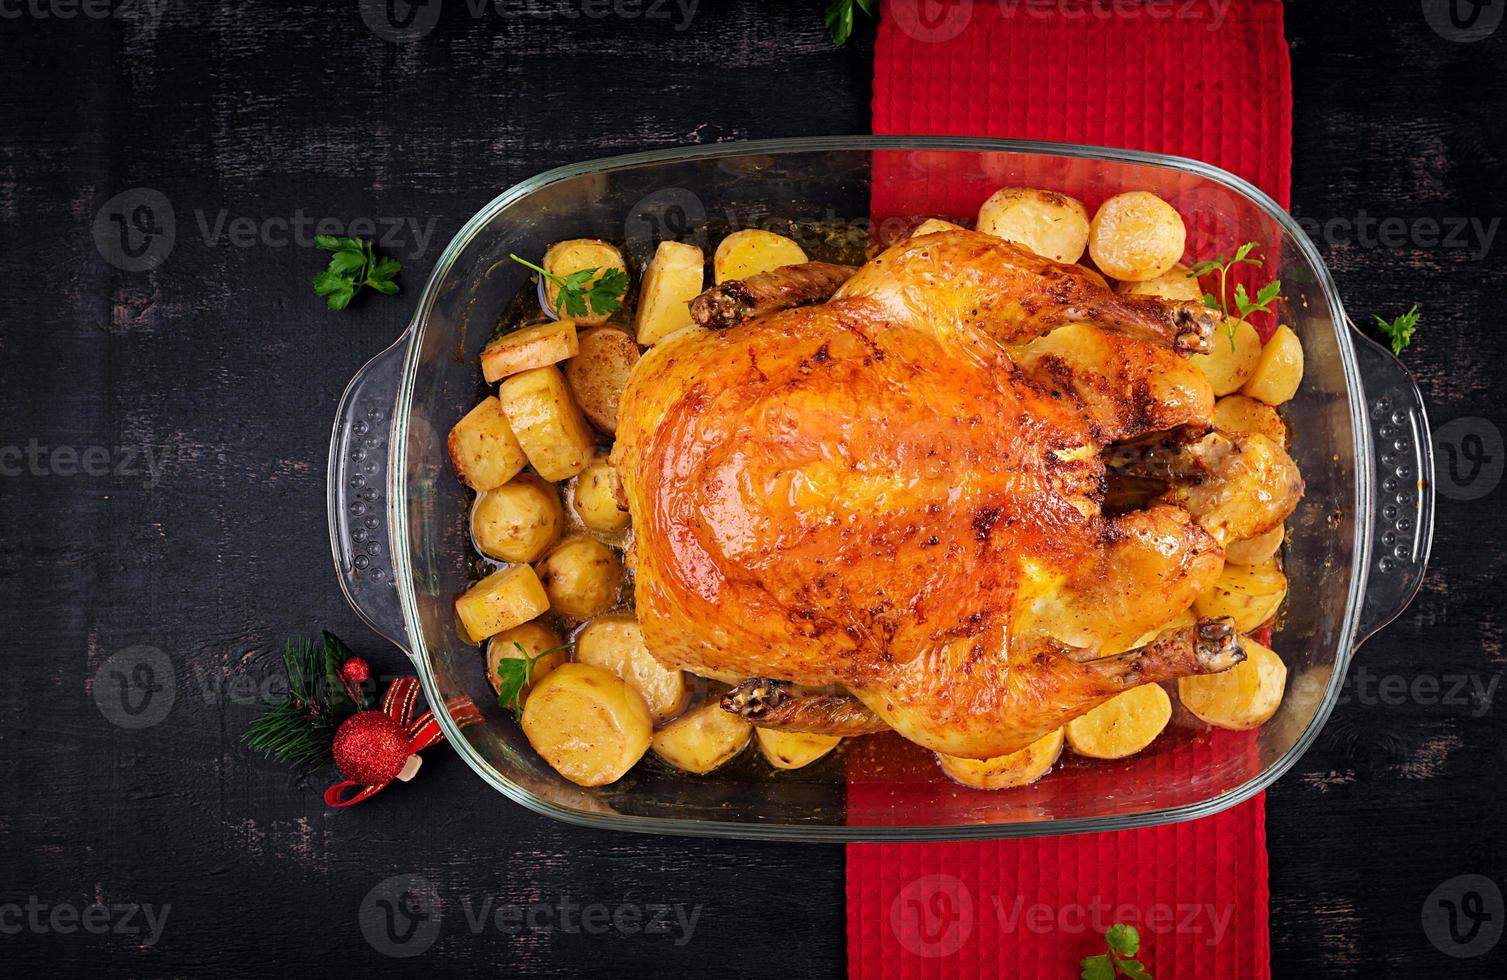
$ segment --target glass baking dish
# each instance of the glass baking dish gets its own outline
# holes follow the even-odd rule
[[[956,138],[837,137],[698,146],[609,158],[548,171],[504,192],[469,220],[438,261],[407,331],[352,379],[338,410],[329,459],[329,528],[341,587],[362,618],[410,655],[450,743],[487,783],[518,804],[571,823],[629,831],[830,841],[998,838],[1123,829],[1206,816],[1246,799],[1280,777],[1310,745],[1331,712],[1353,651],[1406,606],[1422,580],[1431,540],[1433,502],[1431,444],[1420,394],[1399,362],[1352,327],[1319,254],[1290,217],[1266,195],[1231,173],[1188,159],[1096,147]],[[1120,763],[1065,761],[1033,787],[989,793],[964,789],[942,776],[929,754],[891,735],[845,740],[838,752],[801,771],[775,773],[748,755],[707,777],[679,774],[648,758],[616,785],[587,790],[565,781],[537,756],[490,691],[478,649],[456,637],[452,598],[466,587],[472,558],[467,520],[469,495],[452,474],[446,454],[447,430],[483,393],[476,355],[530,273],[507,255],[539,256],[556,239],[591,236],[620,243],[633,266],[667,236],[708,246],[731,229],[758,226],[823,241],[897,228],[920,216],[971,217],[987,194],[1009,183],[1072,193],[1090,207],[1119,190],[1149,189],[1175,204],[1189,223],[1191,257],[1206,258],[1251,239],[1263,243],[1268,273],[1284,282],[1285,315],[1307,352],[1304,384],[1286,411],[1307,489],[1284,554],[1291,595],[1273,645],[1290,668],[1288,693],[1277,716],[1255,733],[1210,732],[1180,716],[1149,750]],[[485,712],[485,723],[460,731],[443,709],[447,697],[470,695]]]

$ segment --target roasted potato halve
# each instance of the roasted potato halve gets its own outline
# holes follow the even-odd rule
[[[529,565],[519,565],[500,570],[483,578],[455,600],[456,613],[467,635],[479,641],[533,619],[549,610],[549,600],[534,570]]]
[[[1266,532],[1251,538],[1230,542],[1225,545],[1226,561],[1231,564],[1251,566],[1266,563],[1278,553],[1285,538],[1285,525],[1278,524]]]
[[[1190,359],[1206,376],[1215,395],[1222,396],[1236,391],[1251,378],[1261,358],[1262,347],[1259,335],[1247,321],[1227,318],[1216,327],[1210,340],[1211,348],[1208,354],[1193,354]]]
[[[574,510],[588,529],[605,534],[615,534],[627,528],[630,522],[630,515],[620,499],[621,482],[617,471],[605,457],[598,457],[577,477],[571,501]]]
[[[496,634],[487,643],[488,678],[495,690],[500,688],[499,666],[503,660],[522,659],[526,656],[535,659],[529,674],[529,682],[522,691],[526,694],[552,671],[566,662],[566,651],[562,646],[560,636],[542,622],[532,621]]]
[[[1121,281],[1116,288],[1117,292],[1124,295],[1150,295],[1170,300],[1199,302],[1202,298],[1202,292],[1197,278],[1189,275],[1188,267],[1176,263],[1169,271],[1153,279],[1142,281]]]
[[[670,241],[660,242],[643,276],[641,294],[634,322],[637,343],[650,347],[666,335],[693,324],[688,304],[703,290],[705,272],[705,256],[699,247]]]
[[[559,543],[536,567],[538,577],[548,598],[549,608],[558,614],[575,619],[586,619],[604,612],[615,604],[624,578],[622,562],[610,547],[586,535],[574,535]]]
[[[1096,266],[1107,276],[1124,281],[1149,281],[1164,275],[1181,259],[1186,243],[1186,227],[1179,213],[1169,204],[1150,192],[1132,191],[1113,196],[1100,205],[1090,224],[1087,249]]]
[[[947,231],[961,231],[966,230],[961,225],[938,218],[929,218],[924,221],[912,231],[910,237],[917,237]]]
[[[1213,584],[1195,599],[1194,608],[1199,616],[1207,618],[1232,617],[1241,634],[1253,631],[1275,615],[1287,593],[1287,580],[1275,560],[1258,565],[1240,565],[1227,563]]]
[[[1300,385],[1304,369],[1304,357],[1300,341],[1294,332],[1285,325],[1281,325],[1262,348],[1258,362],[1240,392],[1274,407],[1291,399]]]
[[[1032,188],[1006,187],[998,190],[983,203],[978,214],[976,229],[1017,244],[1040,256],[1064,263],[1076,263],[1083,255],[1090,233],[1090,220],[1086,208],[1076,199],[1057,192]]]
[[[1278,446],[1285,446],[1287,441],[1287,427],[1273,407],[1242,394],[1231,394],[1219,399],[1215,406],[1212,418],[1215,428],[1225,433],[1258,433],[1265,436]]]
[[[484,491],[504,484],[520,471],[527,462],[523,449],[502,409],[498,398],[489,396],[467,413],[449,432],[448,449],[452,464],[458,476],[473,489]]]
[[[522,728],[534,750],[565,778],[581,786],[599,786],[614,782],[627,773],[649,748],[653,724],[642,698],[618,677],[599,667],[574,662],[563,664],[536,683],[523,705]]]
[[[554,486],[531,474],[519,474],[510,481],[479,496],[472,510],[471,523],[473,538],[479,551],[488,556],[510,562],[531,562],[539,558],[559,538],[564,526],[563,509]]]
[[[484,379],[489,383],[494,383],[508,376],[526,370],[548,366],[576,356],[579,348],[575,320],[561,319],[518,329],[491,341],[483,350],[480,358]]]
[[[555,367],[549,366],[514,374],[499,385],[498,398],[503,413],[527,461],[543,479],[554,482],[568,479],[583,470],[593,458],[594,437],[575,402],[563,376]]]
[[[842,741],[840,736],[778,731],[760,728],[755,732],[760,753],[771,765],[779,769],[790,770],[802,768],[829,754]]]
[[[599,270],[588,279],[588,288],[582,292],[589,292],[589,283],[594,283],[610,270],[626,271],[626,265],[619,250],[607,242],[595,239],[572,239],[555,243],[547,250],[541,266],[551,274],[563,277],[589,269]],[[604,323],[610,318],[612,311],[602,311],[588,308],[584,315],[573,315],[575,323],[581,326],[590,326]],[[563,316],[567,311],[559,310],[559,287],[546,280],[544,288],[548,311]]]
[[[619,406],[629,375],[639,359],[639,348],[634,338],[622,330],[606,326],[590,328],[579,335],[579,351],[565,365],[565,375],[576,400],[583,413],[598,430],[611,434],[616,430]]]
[[[1183,705],[1198,718],[1215,727],[1239,731],[1258,727],[1272,717],[1280,706],[1284,694],[1287,670],[1282,660],[1275,652],[1245,636],[1241,641],[1247,659],[1227,670],[1214,674],[1183,677],[1178,680],[1179,698]]]
[[[698,709],[682,716],[654,733],[651,745],[655,754],[674,767],[695,774],[710,773],[739,754],[750,741],[752,725],[721,708],[719,701],[713,699]]]
[[[747,229],[734,232],[722,240],[714,254],[714,279],[717,284],[730,280],[742,279],[780,267],[805,263],[809,260],[802,248],[792,239],[770,232],[757,229]]]
[[[1039,779],[1047,773],[1060,757],[1064,739],[1063,729],[1057,729],[1017,752],[980,760],[935,753],[944,773],[960,784],[976,789],[995,790],[1025,786]]]
[[[651,655],[644,643],[642,631],[636,618],[632,614],[600,616],[589,623],[576,635],[575,661],[603,667],[621,678],[642,695],[656,723],[678,716],[686,705],[689,693],[684,672],[663,665]]]
[[[1077,754],[1092,758],[1115,759],[1128,757],[1149,746],[1163,730],[1171,718],[1171,701],[1164,689],[1157,684],[1151,683],[1128,689],[1065,725],[1065,736],[1069,745]]]

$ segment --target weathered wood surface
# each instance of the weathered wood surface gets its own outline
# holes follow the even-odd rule
[[[0,684],[0,869],[0,948],[7,966],[27,974],[248,975],[327,969],[476,976],[842,975],[845,961],[842,849],[615,836],[564,827],[502,801],[445,750],[431,752],[418,782],[346,813],[327,810],[313,784],[248,755],[237,739],[254,710],[243,677],[261,678],[280,639],[328,627],[352,640],[379,670],[401,670],[401,657],[363,628],[335,589],[324,528],[324,464],[334,403],[349,376],[401,329],[419,286],[451,234],[501,188],[554,165],[617,152],[700,141],[867,131],[872,28],[841,52],[829,47],[815,2],[702,4],[694,18],[569,17],[581,4],[531,4],[550,16],[472,16],[457,2],[426,37],[394,45],[367,29],[359,2],[173,4],[137,0],[102,18],[10,3],[0,29],[0,442],[0,581],[11,665]],[[1472,500],[1442,496],[1433,571],[1417,604],[1356,658],[1357,685],[1318,743],[1269,796],[1273,942],[1276,976],[1500,975],[1507,943],[1481,959],[1446,959],[1425,935],[1420,912],[1435,886],[1470,872],[1507,884],[1502,778],[1507,725],[1496,687],[1503,665],[1501,489]],[[1296,90],[1295,212],[1333,227],[1322,246],[1357,321],[1421,303],[1426,319],[1408,356],[1436,421],[1482,416],[1451,431],[1501,433],[1503,245],[1507,27],[1478,44],[1453,43],[1428,28],[1415,2],[1381,8],[1357,1],[1289,7]],[[322,258],[284,236],[301,219],[401,221],[389,251],[405,263],[401,298],[365,298],[344,315],[326,313],[307,286]],[[359,910],[378,883],[404,873],[428,879],[438,894],[443,926],[422,959],[391,961],[364,938]],[[124,191],[130,215],[147,188],[173,208],[177,240],[156,270],[130,273],[107,263],[92,234],[96,215]],[[149,728],[122,727],[111,671],[157,656],[171,666],[172,709]],[[96,902],[171,907],[155,944],[145,914],[84,921],[135,930],[97,934],[67,916]],[[1460,247],[1428,239],[1426,220],[1477,222]],[[1401,243],[1361,229],[1367,219],[1402,218]],[[1436,680],[1402,695],[1390,678]]]

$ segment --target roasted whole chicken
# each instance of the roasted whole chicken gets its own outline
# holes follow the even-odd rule
[[[1232,667],[1245,656],[1231,620],[1188,616],[1193,601],[1222,572],[1225,543],[1271,531],[1295,508],[1303,488],[1297,469],[1282,448],[1263,435],[1213,432],[1211,385],[1185,355],[1208,349],[1219,314],[1196,303],[1115,294],[1092,270],[1047,259],[988,234],[945,230],[908,239],[855,268],[810,263],[718,286],[691,305],[698,323],[655,346],[634,369],[622,398],[613,457],[634,526],[635,608],[649,650],[661,663],[735,684],[722,706],[770,728],[846,735],[885,728],[946,755],[980,759],[1015,752],[1130,687]],[[1154,499],[1123,510],[1106,509],[1106,487],[1121,476],[1158,482]]]

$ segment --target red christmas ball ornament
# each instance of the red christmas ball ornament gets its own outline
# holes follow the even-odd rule
[[[418,768],[419,756],[410,752],[410,739],[404,727],[386,712],[379,710],[366,710],[353,715],[345,720],[338,729],[333,742],[333,755],[339,769],[349,779],[368,786],[385,784],[396,778],[407,780]]]
[[[360,657],[351,657],[344,662],[339,669],[340,675],[348,685],[358,686],[366,682],[370,677],[370,669],[368,663]]]

